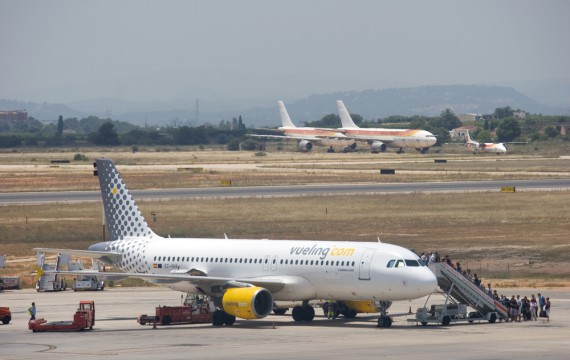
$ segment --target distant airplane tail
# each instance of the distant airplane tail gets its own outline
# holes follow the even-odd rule
[[[358,128],[358,127],[353,121],[342,100],[337,100],[337,105],[340,118],[341,118],[342,128]]]
[[[110,241],[119,240],[130,237],[152,237],[157,236],[150,228],[147,223],[127,188],[120,174],[112,161],[108,159],[97,159],[94,164],[95,170],[95,175],[99,177],[100,186],[106,219],[108,225]]]
[[[283,127],[289,127],[293,128],[296,127],[292,122],[287,111],[283,102],[284,101],[278,101],[279,111],[280,109],[280,115]]]
[[[471,140],[469,131],[466,131],[465,134],[466,143],[468,144],[469,143],[473,141]]]

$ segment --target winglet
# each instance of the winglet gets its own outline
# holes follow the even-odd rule
[[[337,104],[339,115],[341,119],[342,124],[342,128],[358,128],[358,127],[353,121],[349,113],[344,104],[342,100],[337,100]]]
[[[283,102],[284,101],[278,101],[279,111],[280,109],[280,115],[283,127],[289,127],[294,128],[296,127],[292,122],[287,111]]]

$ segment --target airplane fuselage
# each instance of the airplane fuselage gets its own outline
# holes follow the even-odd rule
[[[484,152],[495,153],[499,154],[502,153],[506,153],[507,149],[503,143],[487,143],[481,144],[474,142],[470,143],[468,143],[467,146],[469,148],[474,152]]]
[[[315,241],[212,239],[171,239],[159,237],[142,241],[138,239],[101,243],[91,246],[90,250],[119,252],[123,254],[123,260],[115,265],[125,272],[149,273],[154,274],[188,273],[205,274],[209,277],[248,279],[284,280],[285,287],[273,294],[275,300],[337,299],[342,300],[373,300],[393,301],[421,297],[435,289],[436,281],[432,272],[420,262],[418,256],[407,249],[394,245],[378,243]],[[200,289],[187,281],[168,281],[152,280],[152,282],[183,292],[209,292],[209,289]],[[390,260],[403,261],[399,267],[389,267]]]
[[[408,129],[374,129],[358,128],[354,129],[348,128],[338,129],[343,132],[349,138],[371,141],[377,141],[384,142],[388,147],[397,148],[427,148],[433,146],[437,140],[435,136],[429,132],[424,130]]]

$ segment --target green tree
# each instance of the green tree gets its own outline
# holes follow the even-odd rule
[[[257,146],[257,141],[253,139],[249,138],[242,142],[242,147],[241,145],[242,150],[247,150],[249,151],[256,150]]]
[[[507,107],[496,108],[494,112],[494,116],[498,119],[501,119],[513,116],[514,110],[509,106],[505,106]]]
[[[318,120],[314,121],[305,123],[305,126],[310,127],[335,128],[338,128],[342,126],[341,124],[340,117],[336,114],[329,114]]]
[[[221,133],[216,136],[215,140],[217,144],[223,145],[228,143],[228,136],[226,134],[222,133]]]
[[[521,128],[520,124],[517,119],[511,118],[505,118],[498,127],[496,131],[497,137],[500,142],[507,142],[512,141],[521,135]]]
[[[438,118],[434,118],[430,123],[430,126],[435,127],[441,127],[450,130],[461,126],[461,122],[450,109],[447,109],[442,112]]]
[[[558,136],[558,131],[552,126],[548,126],[544,128],[544,134],[549,138],[556,138],[554,137]]]
[[[481,142],[479,143],[492,142],[492,138],[491,133],[487,130],[480,130],[476,133],[475,137],[476,141]]]
[[[232,137],[228,142],[226,146],[227,150],[230,151],[238,151],[239,149],[240,139],[235,137]]]
[[[64,124],[63,117],[61,114],[58,119],[57,129],[56,136],[56,137],[60,138],[63,136]]]
[[[94,138],[93,142],[98,145],[111,146],[119,145],[120,143],[118,135],[114,125],[111,121],[103,123],[97,131]]]
[[[428,124],[427,123],[425,119],[418,117],[416,118],[414,118],[410,123],[409,127],[412,129],[425,129]]]

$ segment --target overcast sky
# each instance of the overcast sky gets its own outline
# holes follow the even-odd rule
[[[543,0],[539,1],[518,0],[438,1],[414,0],[376,1],[301,0],[273,1],[156,1],[142,0],[122,1],[0,0],[0,98],[32,101],[67,102],[95,98],[114,97],[129,100],[165,100],[175,98],[260,98],[293,100],[313,93],[443,84],[490,84],[551,79],[570,79],[570,1]]]

